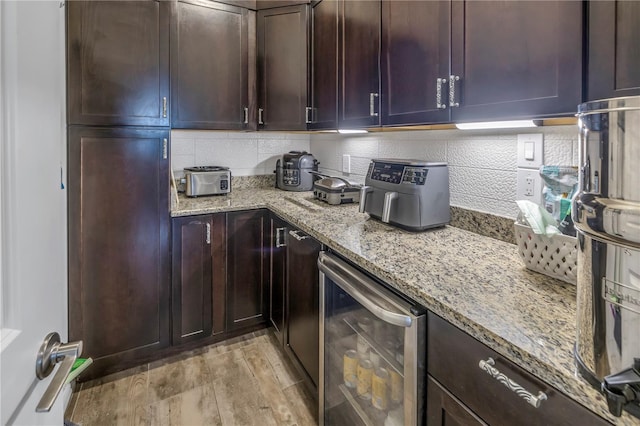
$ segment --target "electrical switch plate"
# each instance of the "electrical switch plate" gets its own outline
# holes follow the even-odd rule
[[[542,180],[537,169],[518,168],[517,173],[517,195],[516,200],[528,200],[542,206]]]
[[[346,154],[345,153],[342,157],[342,172],[345,173],[351,173],[350,160],[350,155]]]
[[[543,164],[543,154],[544,150],[543,143],[543,134],[539,133],[534,134],[517,134],[517,168],[524,168],[539,169]]]

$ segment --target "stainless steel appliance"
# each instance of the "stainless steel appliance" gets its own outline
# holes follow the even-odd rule
[[[311,191],[313,188],[313,183],[316,178],[311,172],[317,172],[319,163],[311,154],[304,151],[291,151],[281,157],[283,158],[277,160],[276,165],[276,187],[288,191]]]
[[[450,222],[449,185],[448,167],[446,163],[416,160],[372,159],[365,180],[365,186],[361,187],[360,206],[360,211],[368,213],[372,217],[411,231],[420,231],[430,228],[442,226]]]
[[[315,181],[313,185],[314,194],[314,198],[324,201],[332,205],[336,205],[348,203],[358,203],[360,199],[360,193],[361,185],[354,184],[345,179],[337,177],[330,177],[326,176],[321,179]]]
[[[319,408],[320,425],[376,425],[381,424],[422,425],[424,417],[424,401],[426,309],[397,295],[375,280],[333,254],[321,252],[318,259],[320,276],[320,347]]]
[[[231,192],[231,173],[228,167],[212,166],[197,166],[184,169],[185,175],[185,192],[187,196],[192,197],[220,194],[225,194]]]
[[[580,191],[573,200],[573,217],[578,233],[577,316],[577,335],[575,354],[580,374],[604,393],[612,413],[619,417],[623,409],[640,418],[640,97],[628,97],[586,103],[579,106],[578,112],[580,133]]]

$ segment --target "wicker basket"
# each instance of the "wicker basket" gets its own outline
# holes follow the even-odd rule
[[[556,278],[575,285],[576,283],[577,261],[577,238],[560,234],[550,237],[535,234],[529,226],[522,225],[515,223],[514,227],[516,240],[519,252],[527,268],[534,271]]]

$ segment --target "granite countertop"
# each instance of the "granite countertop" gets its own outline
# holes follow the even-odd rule
[[[420,233],[412,233],[380,223],[359,212],[355,204],[333,206],[314,200],[311,192],[297,193],[268,188],[234,190],[229,195],[197,198],[179,197],[179,204],[172,209],[172,217],[259,208],[267,208],[366,270],[463,330],[513,362],[551,385],[590,410],[616,424],[640,425],[640,420],[625,413],[620,419],[609,415],[605,399],[584,380],[577,376],[572,353],[575,336],[576,293],[575,286],[526,270],[514,245],[450,226]]]

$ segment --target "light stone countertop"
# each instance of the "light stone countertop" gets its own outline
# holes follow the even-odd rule
[[[625,413],[620,419],[610,416],[603,396],[577,375],[572,352],[575,339],[576,292],[574,286],[528,270],[524,266],[514,245],[450,226],[420,233],[412,233],[383,224],[359,212],[355,204],[333,206],[314,200],[311,192],[297,193],[268,188],[237,189],[228,195],[193,198],[179,197],[179,206],[173,206],[172,217],[260,208],[267,208],[372,274],[460,328],[503,356],[551,385],[590,410],[616,424],[627,425],[640,425],[640,420]]]

